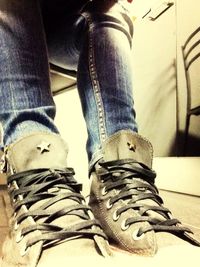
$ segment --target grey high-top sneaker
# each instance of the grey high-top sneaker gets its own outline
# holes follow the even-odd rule
[[[6,239],[3,246],[3,251],[2,266],[11,267],[22,266],[35,267],[63,266],[71,262],[78,261],[82,257],[93,256],[97,259],[110,254],[106,236],[103,232],[98,222],[94,217],[89,206],[85,202],[84,198],[81,194],[81,185],[77,183],[73,177],[74,173],[73,169],[67,167],[66,159],[68,150],[65,143],[59,135],[44,133],[36,133],[25,137],[6,148],[5,155],[5,168],[8,174],[8,189],[10,196],[13,209],[13,214],[11,218],[9,235]]]
[[[103,160],[97,164],[95,170],[91,175],[91,191],[89,203],[96,218],[100,220],[103,230],[107,235],[111,244],[121,249],[139,255],[152,256],[157,252],[158,248],[162,248],[170,246],[176,246],[190,243],[197,246],[200,246],[199,242],[195,240],[190,230],[182,225],[178,220],[173,218],[169,210],[163,206],[163,202],[154,183],[156,174],[152,169],[152,165],[153,151],[150,142],[139,135],[130,131],[123,130],[110,137],[104,145],[103,150]]]

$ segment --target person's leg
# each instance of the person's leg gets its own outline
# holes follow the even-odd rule
[[[50,88],[49,69],[43,30],[39,10],[37,6],[37,1],[29,1],[25,4],[26,1],[7,1],[2,0],[0,4],[0,82],[0,119],[2,126],[2,133],[3,138],[1,146],[5,146],[22,137],[35,131],[40,131],[58,133],[57,129],[53,122],[55,114],[55,107]]]
[[[195,240],[191,230],[183,226],[179,221],[173,218],[169,210],[164,207],[155,184],[156,173],[152,170],[153,150],[151,143],[145,138],[138,134],[132,95],[133,85],[132,81],[131,48],[132,23],[127,13],[122,8],[123,1],[114,4],[115,0],[109,2],[113,2],[113,6],[103,9],[101,3],[99,8],[92,8],[87,12],[83,14],[88,22],[88,30],[83,48],[80,54],[78,73],[79,80],[79,91],[89,135],[88,144],[88,152],[90,163],[92,186],[91,184],[90,204],[96,217],[101,221],[104,230],[112,244],[130,252],[142,255],[154,255],[158,249],[169,247],[173,251],[176,245],[185,245],[192,244],[200,247],[199,241]],[[98,159],[98,164],[92,167]]]
[[[83,14],[87,20],[89,29],[82,49],[80,55],[78,70],[78,84],[79,92],[88,131],[87,151],[91,167],[101,156],[102,145],[108,137],[121,130],[131,130],[137,133],[137,125],[135,119],[135,114],[133,98],[132,60],[131,59],[132,33],[132,23],[129,17],[124,14],[127,21],[119,17],[112,16],[112,13],[119,12],[110,10],[106,14],[106,9],[103,14],[94,8],[94,11]],[[118,9],[116,3],[112,9]]]
[[[88,132],[88,138],[87,149],[90,166],[92,184],[90,198],[90,204],[96,217],[101,221],[104,230],[114,244],[118,247],[140,255],[154,255],[159,248],[177,244],[185,244],[185,240],[196,245],[200,244],[190,236],[190,230],[182,226],[177,220],[172,218],[169,210],[163,207],[162,200],[159,196],[154,181],[156,175],[152,168],[153,148],[149,141],[137,133],[137,125],[135,121],[135,113],[133,105],[133,89],[131,59],[132,25],[130,18],[121,5],[112,0],[103,2],[95,1],[76,19],[74,24],[69,27],[69,21],[65,20],[62,27],[58,27],[59,31],[54,32],[60,41],[56,43],[51,42],[53,34],[49,34],[49,49],[52,61],[62,66],[75,69],[78,63],[78,89]],[[56,51],[62,52],[57,54]]]
[[[4,131],[3,141],[4,151],[4,166],[3,170],[7,173],[8,187],[13,212],[10,221],[10,229],[3,246],[2,266],[10,267],[23,266],[37,266],[44,267],[57,264],[61,266],[75,260],[75,256],[83,257],[102,254],[107,255],[109,254],[105,235],[102,230],[97,220],[93,218],[91,210],[86,204],[84,198],[81,194],[81,185],[76,182],[73,169],[67,167],[67,158],[68,148],[58,133],[53,121],[55,113],[55,108],[50,89],[47,54],[45,40],[38,1],[32,0],[7,1],[1,0],[0,5],[0,101],[0,118]]]
[[[172,218],[170,211],[164,207],[154,182],[156,174],[152,169],[153,149],[151,143],[137,133],[137,125],[135,121],[135,115],[132,92],[133,88],[131,59],[132,25],[130,18],[121,5],[124,1],[101,1],[95,0],[79,15],[70,18],[64,17],[62,23],[57,25],[48,32],[48,46],[50,54],[50,58],[53,63],[69,69],[77,69],[78,90],[88,131],[87,151],[90,164],[91,183],[90,204],[96,217],[100,220],[104,230],[112,243],[119,248],[141,255],[154,255],[158,248],[169,246],[174,251],[174,245],[189,243],[199,246],[200,244],[190,236],[190,230],[182,226],[177,219]]]

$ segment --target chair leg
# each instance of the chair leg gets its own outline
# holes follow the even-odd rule
[[[190,124],[190,114],[187,114],[186,119],[185,129],[184,136],[183,151],[183,155],[186,156],[188,141],[189,126]]]

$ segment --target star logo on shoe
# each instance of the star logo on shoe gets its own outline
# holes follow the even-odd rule
[[[129,142],[127,142],[127,143],[129,150],[135,152],[136,149],[136,145]]]
[[[37,146],[38,151],[39,149],[41,154],[45,152],[49,152],[50,151],[49,146],[50,148],[50,143],[43,141]]]

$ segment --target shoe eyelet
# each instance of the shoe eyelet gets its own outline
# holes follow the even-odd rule
[[[31,247],[27,247],[26,245],[24,246],[23,246],[20,252],[20,255],[23,257],[27,254],[30,248]]]
[[[126,224],[126,220],[123,220],[121,224],[121,228],[124,232],[125,231],[131,226],[128,224]]]
[[[118,210],[114,211],[113,216],[113,221],[117,221],[119,219],[120,215],[117,215],[117,211]]]
[[[57,187],[53,187],[53,188],[48,189],[48,193],[51,194],[51,193],[54,194],[52,193],[57,193],[61,190]]]
[[[16,236],[16,243],[19,243],[23,238],[23,236],[21,230],[20,230]]]
[[[171,213],[172,212],[168,212],[168,215],[170,219],[173,219],[173,217]]]
[[[91,210],[88,210],[88,214],[90,219],[93,220],[95,218],[94,215]]]
[[[106,204],[107,209],[111,209],[113,206],[114,205],[110,203],[110,199],[109,199]]]
[[[19,227],[19,223],[18,225],[17,220],[14,225],[14,230],[17,231]]]
[[[105,188],[106,187],[103,187],[101,192],[104,197],[107,193],[108,193]]]
[[[135,230],[132,235],[132,237],[135,241],[140,240],[144,238],[144,233],[140,235],[138,235],[139,231],[140,230]]]

